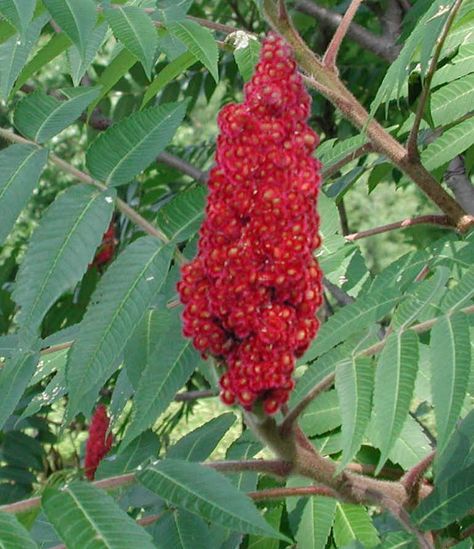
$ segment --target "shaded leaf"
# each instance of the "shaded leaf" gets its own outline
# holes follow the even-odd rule
[[[167,275],[172,251],[170,247],[164,247],[152,237],[144,237],[135,241],[124,250],[112,264],[100,280],[80,327],[79,333],[70,351],[66,374],[69,393],[69,417],[82,410],[88,414],[94,403],[97,392],[102,385],[113,372],[117,361],[135,327],[141,320],[157,295]]]
[[[466,270],[458,284],[448,291],[441,304],[443,310],[451,313],[467,305],[474,295],[474,266],[472,266],[467,270]]]
[[[166,458],[179,459],[189,461],[203,461],[209,457],[217,445],[230,428],[235,422],[236,416],[230,412],[212,419],[210,421],[194,430],[183,437],[177,442],[169,448],[166,454]]]
[[[217,45],[211,32],[194,21],[188,20],[176,21],[167,24],[167,28],[171,34],[183,42],[194,56],[197,59],[209,70],[216,82],[219,80],[218,69],[218,50]]]
[[[474,103],[474,73],[454,81],[432,94],[431,99],[431,113],[433,121],[436,126],[441,126],[450,124],[467,113],[472,110],[472,106]]]
[[[24,34],[26,31],[33,17],[35,6],[35,0],[0,0],[0,14],[4,16],[16,29],[19,33]]]
[[[140,7],[129,6],[123,7],[118,6],[113,9],[105,9],[105,16],[110,25],[115,36],[142,64],[149,79],[150,79],[158,43],[158,35],[151,19]]]
[[[181,322],[179,313],[175,308],[163,316],[163,325],[159,340],[150,356],[149,361],[144,369],[139,381],[135,396],[132,417],[129,424],[122,444],[125,446],[139,434],[153,424],[158,416],[165,410],[173,399],[176,393],[187,381],[199,362],[199,356],[192,346],[192,342],[181,335]]]
[[[15,515],[6,513],[0,513],[0,547],[3,549],[36,549],[38,546],[30,536],[28,530],[16,519]]]
[[[19,325],[34,330],[38,329],[46,313],[56,300],[67,290],[71,288],[81,279],[93,257],[112,216],[114,192],[101,192],[87,185],[80,185],[68,189],[59,196],[46,212],[32,237],[18,274],[13,297],[21,309],[18,319]],[[30,283],[35,279],[35,284]]]
[[[437,482],[446,480],[454,474],[459,471],[467,468],[474,463],[474,410],[472,410],[456,427],[444,449],[437,457],[434,465]]]
[[[251,500],[245,495],[237,490],[226,477],[211,469],[196,463],[166,459],[138,473],[138,479],[142,484],[167,501],[198,515],[209,521],[239,532],[261,534],[286,540],[284,536],[269,526],[261,516]]]
[[[141,106],[141,110],[168,84],[175,79],[196,62],[196,57],[188,51],[186,51],[177,57],[163,68],[153,80],[147,88],[145,92]]]
[[[31,145],[14,144],[0,151],[0,208],[2,219],[0,226],[0,240],[2,243],[9,233],[19,214],[26,204],[38,182],[47,159],[48,151]]]
[[[56,22],[77,47],[82,57],[85,55],[87,44],[93,32],[97,18],[96,6],[94,4],[93,0],[81,0],[81,3],[74,0],[44,0],[44,4]]]
[[[362,357],[339,363],[336,367],[336,379],[335,383],[340,405],[340,412],[342,419],[342,436],[343,452],[341,461],[338,467],[338,472],[342,470],[353,458],[360,448],[366,430],[370,420],[374,379],[374,367],[370,358]]]
[[[87,166],[92,175],[98,179],[104,180],[108,185],[120,185],[128,182],[150,164],[156,157],[169,143],[184,117],[186,109],[186,101],[177,103],[170,103],[135,113],[110,127],[97,138],[88,149],[86,159]]]
[[[305,433],[310,436],[318,435],[331,430],[341,425],[341,419],[338,395],[335,389],[322,393],[308,406],[300,421],[300,425]]]
[[[75,93],[71,99],[65,101],[61,101],[39,90],[25,97],[18,105],[14,114],[14,123],[18,130],[24,135],[39,143],[43,143],[53,137],[74,122],[82,113],[87,108],[88,104],[98,96],[99,92],[99,87],[81,88]],[[68,90],[64,90],[65,94]]]
[[[170,240],[177,242],[185,241],[195,234],[201,225],[204,214],[206,191],[202,186],[198,186],[180,192],[175,197],[159,210],[157,217],[157,224]]]
[[[364,507],[360,505],[346,504],[336,502],[336,511],[333,530],[337,547],[343,547],[352,541],[357,540],[363,543],[365,547],[374,547],[380,542],[377,531],[373,525],[369,515]]]
[[[431,332],[430,348],[431,354],[432,372],[431,376],[433,403],[438,434],[437,447],[441,452],[458,419],[466,394],[471,365],[471,349],[468,317],[463,312],[450,316],[444,316],[438,319]]]
[[[431,171],[445,164],[474,144],[474,118],[470,118],[462,122],[447,130],[438,138],[432,143],[428,145],[421,155],[422,162],[426,168]]]
[[[87,43],[85,52],[82,58],[80,52],[76,45],[72,45],[68,50],[67,54],[70,67],[70,71],[74,86],[79,86],[80,82],[89,66],[90,66],[103,42],[106,36],[108,27],[105,22],[94,29]]]
[[[88,483],[75,481],[60,489],[48,487],[42,495],[42,505],[47,517],[66,544],[69,549],[84,549],[84,547],[104,547],[112,549],[130,549],[130,547],[139,547],[145,549],[150,549],[154,547],[150,535],[131,518],[126,512],[119,508],[115,501],[103,491]]]
[[[25,39],[20,39],[16,34],[0,45],[0,96],[7,100],[15,81],[25,65],[32,50],[40,35],[40,33],[47,20],[47,16],[39,16],[31,22],[25,34]]]
[[[4,363],[0,371],[0,393],[2,397],[0,400],[0,429],[2,428],[9,417],[14,411],[16,406],[20,400],[34,372],[38,358],[37,354],[27,351],[20,350]]]
[[[388,336],[385,346],[382,352],[376,369],[374,395],[375,428],[378,444],[381,454],[377,470],[377,474],[383,466],[393,445],[400,434],[406,419],[413,394],[418,364],[418,339],[415,333],[409,331],[400,333],[393,333]]]
[[[461,518],[472,510],[472,505],[474,501],[474,464],[470,464],[465,470],[458,471],[447,479],[443,480],[436,484],[434,490],[424,499],[411,515],[422,530],[440,529],[448,525],[456,519]]]
[[[182,509],[176,509],[169,512],[161,519],[157,522],[152,531],[157,548],[166,549],[172,548],[181,549],[211,549],[216,546],[211,536],[207,524],[198,516]]]

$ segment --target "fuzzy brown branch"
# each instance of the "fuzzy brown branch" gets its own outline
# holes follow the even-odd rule
[[[385,37],[377,35],[369,31],[359,24],[352,22],[347,31],[347,36],[349,37],[362,47],[388,62],[393,62],[397,57],[400,50],[399,46],[389,42]],[[296,0],[294,6],[297,10],[315,18],[324,25],[334,29],[338,27],[342,19],[341,15],[310,0]]]
[[[407,141],[408,160],[419,160],[418,141],[418,136],[420,125],[424,115],[425,109],[431,90],[431,82],[436,71],[438,62],[443,46],[456,16],[461,6],[463,0],[456,0],[451,9],[439,38],[427,72],[423,81],[422,87],[422,91],[419,98],[414,122]]]
[[[292,47],[299,65],[308,75],[304,81],[321,93],[338,108],[346,119],[359,129],[365,131],[370,141],[378,152],[385,155],[388,159],[413,180],[419,187],[442,211],[448,215],[452,223],[462,232],[466,232],[474,223],[474,216],[468,215],[458,203],[443,189],[432,175],[420,162],[409,158],[406,149],[379,124],[365,109],[352,94],[334,72],[325,67],[306,44],[291,23],[286,24],[279,21],[275,0],[262,0],[269,23],[281,34]]]
[[[323,64],[329,69],[336,72],[336,62],[339,49],[343,40],[347,33],[358,8],[363,0],[352,0],[349,6],[337,27],[330,43],[327,48],[323,58]]]
[[[353,241],[372,236],[398,229],[401,229],[422,224],[430,224],[448,228],[453,228],[446,215],[434,214],[427,214],[429,215],[424,215],[413,218],[409,218],[370,229],[350,234],[345,236],[346,240]]]
[[[287,476],[286,471],[289,470],[289,465],[281,460],[243,460],[241,461],[228,461],[202,462],[201,465],[212,468],[216,470],[228,472],[253,471],[272,474],[279,476]],[[92,482],[91,484],[98,488],[106,490],[111,490],[128,486],[136,482],[136,478],[135,473],[128,473]],[[41,505],[41,497],[36,496],[28,499],[0,506],[0,512],[16,514],[31,510]]]
[[[308,497],[311,496],[318,496],[337,497],[337,494],[332,490],[324,486],[305,486],[303,487],[296,487],[264,489],[257,491],[249,492],[247,495],[255,501],[282,499],[287,497],[304,496]]]
[[[419,492],[420,486],[423,479],[423,476],[434,460],[436,454],[434,450],[413,467],[402,477],[401,481],[405,488],[408,494],[410,505],[414,507],[418,504]]]

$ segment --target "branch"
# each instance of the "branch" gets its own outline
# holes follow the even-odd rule
[[[191,401],[203,398],[210,398],[218,396],[217,392],[211,389],[207,390],[200,390],[177,393],[174,398],[175,401],[180,402],[184,402]]]
[[[311,402],[320,394],[332,386],[335,380],[335,372],[329,374],[314,386],[306,395],[286,416],[282,423],[280,428],[283,433],[288,433],[296,422],[298,418],[306,409]],[[356,353],[356,356],[371,356],[378,353],[385,347],[388,335],[383,340],[371,346]],[[430,330],[440,317],[436,317],[412,326],[408,329],[418,333],[422,333]],[[461,312],[468,314],[474,314],[474,305],[461,309]]]
[[[423,479],[423,476],[426,471],[431,465],[435,457],[435,451],[433,451],[424,458],[404,475],[401,480],[402,484],[404,485],[408,495],[410,503],[413,507],[417,505],[418,501],[420,485]]]
[[[323,63],[329,70],[336,71],[336,61],[340,46],[344,38],[347,33],[358,8],[362,2],[362,0],[352,0],[349,6],[336,29],[333,37],[323,57]]]
[[[304,487],[279,488],[265,489],[248,493],[247,495],[255,501],[281,499],[288,497],[303,496],[317,496],[315,495],[331,497],[337,497],[337,494],[332,490],[324,486],[306,486]]]
[[[388,62],[393,62],[397,57],[400,50],[399,46],[389,42],[382,36],[376,35],[369,31],[359,24],[352,22],[348,28],[347,35],[362,47]],[[294,7],[299,11],[315,18],[332,29],[336,29],[340,24],[342,19],[341,15],[315,3],[310,0],[296,0]]]
[[[340,169],[352,161],[369,153],[374,151],[373,143],[365,143],[365,144],[356,149],[340,160],[325,170],[323,166],[322,175],[324,179],[329,178],[336,174]]]
[[[273,474],[280,476],[287,476],[289,473],[283,474],[288,470],[290,465],[280,460],[241,460],[243,461],[203,462],[200,464],[217,470],[229,472],[252,471]],[[134,472],[92,482],[91,484],[98,488],[109,490],[127,486],[136,482],[136,477]],[[28,499],[0,506],[0,512],[11,513],[21,513],[41,506],[41,497],[37,496]]]
[[[164,152],[158,155],[157,160],[158,161],[176,169],[184,174],[189,176],[195,180],[200,182],[204,184],[207,182],[208,176],[207,172],[200,169],[187,162],[176,156],[166,152]]]
[[[437,44],[426,75],[423,81],[422,91],[420,95],[414,122],[407,141],[407,146],[408,158],[414,160],[419,160],[419,154],[417,142],[420,125],[424,114],[427,101],[430,93],[431,83],[437,67],[438,62],[443,46],[451,27],[455,17],[462,4],[463,0],[456,0],[448,16],[441,34],[438,39]]]
[[[118,209],[146,233],[160,240],[166,244],[170,241],[165,234],[151,224],[120,198],[116,198],[115,202]],[[76,179],[84,183],[94,186],[102,191],[107,190],[107,186],[91,177],[91,176],[73,166],[51,152],[48,157],[49,161],[57,166],[63,171],[70,174]],[[26,139],[8,130],[0,128],[0,136],[7,141],[23,144],[33,145],[39,147],[37,143]]]
[[[453,192],[458,202],[469,214],[474,215],[474,187],[466,172],[464,158],[461,156],[457,156],[451,160],[445,173],[444,178],[448,186]]]
[[[409,218],[385,225],[362,231],[361,231],[344,236],[347,241],[352,241],[395,230],[422,224],[431,224],[453,229],[449,221],[449,218],[445,215],[431,214],[429,215],[424,215],[413,218]]]
[[[325,67],[310,49],[290,22],[284,23],[278,17],[278,11],[274,0],[262,0],[269,23],[281,34],[292,47],[299,65],[309,75],[304,79],[307,84],[320,92],[336,107],[340,110],[343,116],[359,129],[365,131],[375,150],[383,154],[394,164],[414,181],[420,188],[442,211],[448,215],[453,225],[457,226],[460,231],[464,232],[474,225],[474,216],[468,215],[456,201],[443,189],[432,175],[420,162],[409,158],[406,149],[377,122],[365,109],[352,94],[334,72]]]

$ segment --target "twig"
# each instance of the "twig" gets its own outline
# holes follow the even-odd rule
[[[202,464],[221,472],[247,471],[265,473],[281,478],[287,478],[293,469],[292,463],[282,460],[264,460],[254,459],[252,460],[238,460],[234,461],[230,460],[218,462],[205,462]]]
[[[177,393],[173,399],[178,402],[182,402],[191,401],[204,398],[210,398],[218,396],[217,392],[211,389],[207,390],[200,390]]]
[[[429,214],[413,218],[409,218],[370,229],[346,235],[345,239],[349,241],[353,241],[372,236],[391,231],[405,228],[421,224],[431,224],[453,229],[449,221],[449,219],[446,215],[434,214]]]
[[[356,13],[358,8],[362,2],[362,0],[352,0],[340,23],[337,27],[332,39],[323,57],[323,64],[332,71],[336,71],[336,61],[339,49],[342,42],[349,29],[349,27]]]
[[[304,412],[308,405],[320,394],[332,386],[335,380],[335,372],[329,374],[314,386],[303,398],[286,416],[280,427],[281,432],[288,433],[291,429],[300,415]],[[371,356],[380,352],[384,347],[387,341],[387,335],[383,340],[371,346],[356,353],[356,356]],[[412,326],[407,329],[418,333],[422,333],[430,330],[440,317],[436,317]],[[468,314],[474,314],[474,305],[461,309],[461,312]]]
[[[324,486],[305,486],[301,487],[276,488],[268,489],[264,489],[257,491],[249,492],[247,495],[255,501],[281,499],[288,497],[303,496],[318,496],[337,497],[337,493],[333,490]]]
[[[392,62],[397,58],[400,48],[399,46],[389,41],[384,36],[379,36],[369,31],[359,24],[352,22],[349,27],[347,34],[352,40],[364,48],[386,61]],[[310,0],[296,0],[294,6],[297,10],[315,18],[329,28],[336,29],[339,25],[342,19],[341,15]]]
[[[373,143],[365,143],[331,166],[326,169],[323,167],[322,174],[325,179],[329,178],[336,174],[343,167],[347,164],[354,160],[367,154],[374,151]]]
[[[469,214],[474,215],[474,186],[471,182],[470,178],[466,172],[466,168],[464,158],[459,155],[450,161],[450,162],[444,175],[444,179],[449,188],[453,191],[455,197],[458,202]]]
[[[402,477],[401,481],[407,492],[409,500],[409,504],[413,507],[417,505],[419,496],[419,490],[422,479],[423,481],[423,476],[426,471],[431,465],[435,456],[435,450],[429,454],[413,467]]]
[[[422,91],[420,95],[414,122],[407,141],[407,146],[408,158],[411,160],[419,160],[419,154],[417,142],[419,129],[424,113],[427,101],[430,93],[431,83],[436,70],[438,61],[444,44],[455,17],[461,5],[463,0],[456,0],[448,16],[441,34],[438,39],[437,44],[426,75],[423,82]]]
[[[320,394],[328,389],[334,384],[336,374],[332,373],[328,375],[311,389],[305,397],[287,414],[280,427],[280,431],[283,436],[290,432],[298,418],[312,401]]]
[[[137,212],[122,200],[120,198],[116,198],[115,202],[118,209],[145,232],[150,235],[157,238],[166,244],[170,242],[164,233],[151,224]],[[91,176],[68,163],[51,152],[48,157],[49,161],[57,166],[63,171],[70,174],[76,179],[90,185],[94,186],[102,191],[107,189],[107,186],[91,177]],[[8,141],[16,143],[32,145],[39,147],[35,142],[26,139],[4,128],[0,128],[0,136]]]
[[[324,276],[323,281],[323,285],[330,293],[335,299],[339,305],[345,306],[351,304],[356,300],[354,298],[341,289],[326,278]]]

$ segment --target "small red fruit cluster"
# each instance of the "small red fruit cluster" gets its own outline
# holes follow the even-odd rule
[[[115,223],[112,221],[103,236],[101,244],[97,251],[93,261],[91,265],[97,267],[101,267],[109,263],[112,259],[114,255],[116,247],[116,234]]]
[[[96,409],[91,420],[89,431],[89,437],[86,444],[85,459],[85,475],[90,480],[94,479],[96,470],[102,460],[111,448],[113,441],[112,433],[107,435],[109,424],[109,419],[105,405],[99,404]]]
[[[265,413],[274,414],[288,399],[294,384],[292,377],[296,358],[302,355],[317,332],[318,324],[315,314],[321,302],[321,273],[312,253],[321,244],[318,234],[319,220],[315,209],[320,181],[320,162],[312,155],[319,138],[307,125],[311,101],[299,75],[289,46],[278,36],[271,33],[264,42],[253,79],[246,85],[244,103],[225,105],[218,117],[220,132],[217,143],[216,164],[209,176],[209,192],[205,220],[201,228],[197,257],[183,268],[178,288],[181,300],[185,307],[183,315],[184,335],[193,338],[194,345],[203,355],[212,354],[226,364],[227,370],[220,380],[222,400],[229,405],[237,401],[245,408],[250,410],[257,399],[262,399]]]

